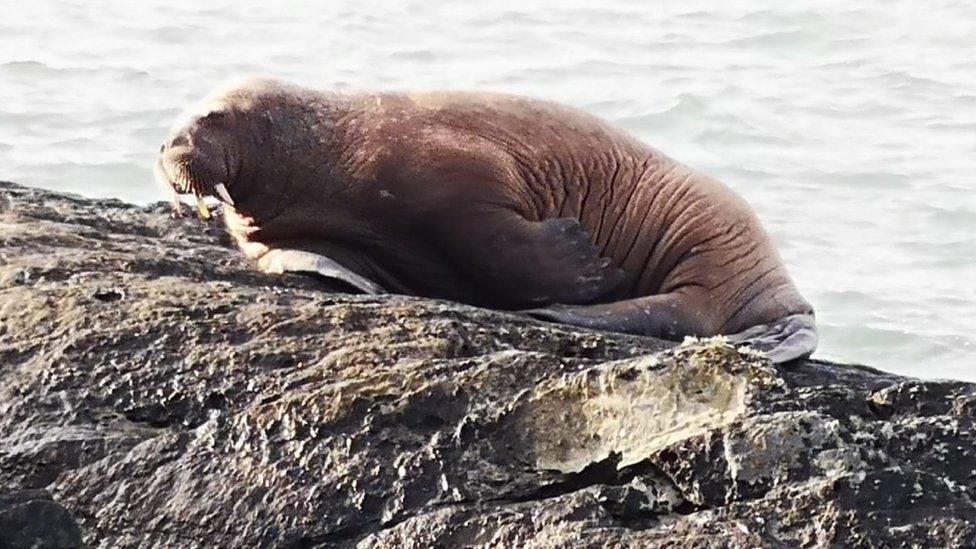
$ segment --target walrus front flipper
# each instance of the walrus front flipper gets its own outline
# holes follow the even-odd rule
[[[530,233],[533,238],[526,243],[532,248],[530,252],[537,260],[530,280],[540,279],[541,288],[534,302],[583,303],[592,301],[615,290],[625,279],[625,273],[608,258],[601,257],[599,251],[590,241],[589,236],[578,220],[566,218],[556,218],[533,223]]]
[[[271,273],[297,272],[318,275],[328,279],[338,280],[366,294],[376,294],[385,293],[384,289],[374,282],[350,270],[331,259],[322,255],[305,251],[290,249],[272,249],[259,258],[258,265],[263,271]]]
[[[530,221],[511,211],[497,210],[486,212],[476,212],[465,218],[464,224],[452,223],[451,229],[438,231],[437,237],[458,268],[505,306],[515,308],[536,306],[552,303],[587,303],[612,293],[624,280],[626,274],[609,259],[601,257],[578,220],[565,218]]]
[[[814,316],[810,314],[793,314],[768,325],[757,325],[738,333],[727,336],[730,342],[737,344],[744,344],[763,352],[776,364],[787,362],[798,359],[809,357],[817,347],[818,339]]]

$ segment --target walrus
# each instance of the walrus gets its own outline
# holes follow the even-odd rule
[[[209,216],[205,197],[223,202],[225,224],[243,252],[267,272],[311,272],[367,293],[391,292],[452,300],[484,307],[520,311],[538,319],[594,329],[672,339],[723,334],[764,351],[777,363],[809,356],[818,344],[813,309],[797,290],[760,221],[743,199],[714,179],[690,169],[608,123],[582,111],[550,102],[507,94],[458,92],[396,93],[342,93],[314,90],[272,79],[253,78],[215,94],[178,123],[162,147],[155,168],[157,178],[174,191],[176,214],[180,195],[195,195],[202,215]]]

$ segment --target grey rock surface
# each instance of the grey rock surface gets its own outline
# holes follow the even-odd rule
[[[81,531],[71,514],[63,507],[52,500],[49,494],[41,490],[22,490],[13,492],[0,493],[0,549],[27,547],[38,549],[65,549],[81,547],[83,543]]]
[[[170,217],[166,204],[138,207],[111,200],[92,200],[0,183],[0,487],[70,511],[92,547],[438,547],[537,547],[976,546],[976,459],[973,452],[976,385],[904,378],[865,367],[808,361],[776,369],[760,357],[711,339],[675,347],[660,341],[572,329],[446,302],[398,296],[365,297],[331,293],[320,280],[259,274],[230,247],[220,225]]]

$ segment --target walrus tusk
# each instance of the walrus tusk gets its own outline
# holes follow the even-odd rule
[[[182,205],[179,194],[174,187],[172,190],[172,196],[171,200],[172,210],[172,214],[174,218],[180,218],[183,214]]]
[[[198,195],[196,198],[196,202],[197,208],[200,218],[207,220],[211,218],[211,215],[209,209],[206,205],[203,197]]]
[[[214,188],[217,194],[222,201],[231,206],[234,206],[234,202],[227,190],[224,184],[220,183],[222,184],[217,184]]]

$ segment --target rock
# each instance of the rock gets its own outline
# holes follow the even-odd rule
[[[811,360],[776,369],[761,357],[714,339],[674,346],[656,340],[572,329],[446,302],[399,296],[356,296],[328,292],[314,279],[259,274],[232,249],[219,224],[170,217],[165,203],[141,208],[116,201],[91,200],[3,183],[0,237],[0,486],[12,491],[45,490],[78,520],[86,543],[94,547],[139,546],[421,547],[436,546],[697,546],[976,546],[976,462],[972,457],[976,386],[963,382],[915,380],[864,367]]]
[[[59,549],[78,548],[83,546],[81,531],[69,512],[50,499],[50,495],[40,490],[24,490],[0,494],[0,548],[14,548],[29,547],[37,549]]]

